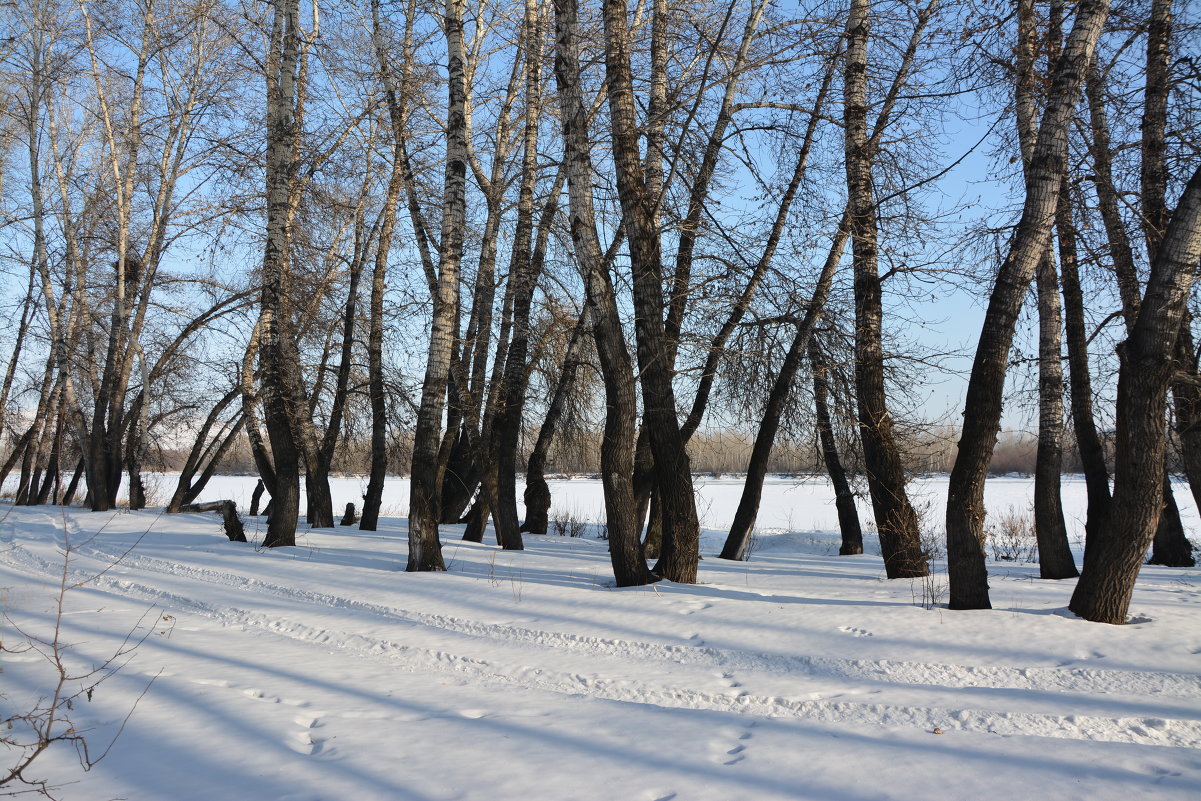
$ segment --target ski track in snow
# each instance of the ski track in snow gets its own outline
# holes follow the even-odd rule
[[[1196,675],[1097,669],[983,667],[917,662],[785,656],[689,645],[586,636],[424,613],[264,581],[214,569],[193,567],[135,553],[110,552],[91,544],[73,551],[76,558],[91,557],[105,567],[119,563],[119,570],[160,574],[311,605],[317,615],[323,606],[351,610],[378,618],[381,623],[404,625],[415,641],[429,633],[457,635],[458,652],[308,624],[274,613],[270,615],[159,590],[109,569],[99,575],[73,567],[73,573],[96,589],[149,602],[171,611],[201,615],[229,627],[253,629],[361,658],[384,659],[410,672],[438,671],[523,689],[680,709],[714,710],[761,718],[800,719],[822,723],[985,732],[1005,736],[1034,736],[1179,747],[1201,747],[1201,720],[1167,717],[1118,717],[1044,714],[993,709],[943,708],[836,700],[830,697],[858,692],[855,687],[809,694],[805,697],[756,694],[740,689],[751,674],[875,682],[914,687],[988,688],[992,690],[1026,690],[1062,694],[1069,703],[1078,694],[1112,694],[1158,701],[1201,697],[1201,682]],[[558,654],[587,655],[590,672],[604,669],[606,659],[637,660],[662,667],[685,666],[714,669],[723,689],[711,692],[629,678],[535,667],[552,648]],[[715,744],[714,759],[727,766],[742,760],[753,721]],[[314,733],[320,716],[298,715],[293,749],[320,756],[325,744]],[[0,555],[10,565],[56,577],[62,571],[19,545]],[[512,665],[470,656],[473,641],[517,653]]]

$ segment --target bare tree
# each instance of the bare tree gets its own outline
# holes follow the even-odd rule
[[[872,175],[876,144],[869,135],[867,116],[867,49],[869,32],[870,4],[867,0],[853,0],[847,22],[847,46],[844,76],[844,109],[846,169],[854,283],[856,332],[855,337],[856,391],[865,468],[888,578],[900,578],[926,575],[928,569],[921,545],[917,516],[905,493],[906,478],[893,432],[893,422],[887,408],[883,345],[883,296],[878,264],[878,222]],[[906,61],[912,59],[914,47],[937,4],[935,0],[919,12]],[[908,72],[905,62],[898,74]]]
[[[1162,506],[1162,465],[1166,444],[1166,422],[1164,412],[1166,394],[1175,371],[1174,348],[1201,253],[1201,168],[1192,176],[1164,233],[1132,333],[1119,350],[1120,362],[1114,492],[1108,528],[1086,548],[1084,567],[1068,608],[1089,621],[1124,624],[1133,588],[1143,559],[1155,535]]]
[[[633,368],[621,325],[612,278],[597,235],[591,190],[593,173],[587,115],[581,94],[579,69],[579,24],[576,0],[555,0],[556,44],[555,70],[558,86],[565,161],[567,165],[570,229],[577,262],[585,278],[593,332],[605,386],[606,412],[601,451],[601,464],[610,555],[618,586],[646,585],[657,579],[647,568],[636,520],[633,482],[635,421],[635,386]]]
[[[1039,261],[1045,257],[1063,180],[1067,130],[1083,82],[1085,72],[1108,11],[1108,0],[1085,0],[1079,6],[1073,28],[1050,76],[1051,85],[1026,174],[1026,194],[1023,212],[995,280],[975,356],[964,409],[964,424],[948,491],[946,528],[951,609],[990,608],[983,541],[984,482],[999,426],[1008,353],[1021,304]]]
[[[433,312],[430,341],[414,438],[409,505],[409,571],[445,571],[438,534],[440,488],[442,476],[438,452],[441,440],[441,421],[450,372],[452,351],[458,328],[459,276],[466,220],[466,177],[468,168],[464,39],[463,41],[463,0],[446,0],[444,22],[448,56],[448,101],[446,127],[446,159],[436,291],[433,297]]]

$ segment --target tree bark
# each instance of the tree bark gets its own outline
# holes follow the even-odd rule
[[[466,131],[466,98],[462,0],[446,0],[444,22],[448,52],[448,107],[442,223],[436,288],[427,361],[415,431],[411,471],[409,515],[409,572],[445,570],[438,533],[441,475],[438,456],[441,438],[441,421],[450,373],[451,353],[458,333],[459,277],[465,231],[467,154]]]
[[[984,483],[999,428],[1005,373],[1017,317],[1033,274],[1049,243],[1064,172],[1068,127],[1088,64],[1108,11],[1108,0],[1082,0],[1073,29],[1051,75],[1052,81],[1026,177],[1026,196],[1021,217],[995,281],[984,320],[968,386],[961,440],[949,484],[947,510],[947,543],[951,609],[990,608],[983,541]]]
[[[1173,215],[1154,261],[1134,330],[1120,349],[1115,480],[1110,525],[1102,538],[1091,543],[1085,553],[1084,568],[1068,608],[1078,615],[1096,622],[1124,624],[1139,568],[1155,533],[1162,508],[1166,430],[1164,410],[1166,394],[1175,369],[1174,348],[1201,252],[1201,168],[1192,176]]]
[[[743,491],[731,527],[720,556],[725,559],[744,560],[757,515],[762,495],[762,489],[779,424],[796,374],[804,357],[815,326],[823,310],[831,288],[834,274],[843,254],[849,233],[849,210],[841,219],[811,299],[769,394],[752,450]]]
[[[1061,349],[1062,343],[1059,289],[1055,263],[1049,248],[1038,268],[1037,287],[1039,314],[1039,427],[1034,495],[1034,517],[1039,556],[1040,577],[1046,579],[1074,578],[1079,575],[1070,548],[1062,505],[1060,478],[1062,472],[1064,389]]]
[[[265,547],[294,546],[299,507],[300,448],[295,423],[303,399],[299,389],[299,364],[292,336],[291,305],[288,300],[291,236],[289,211],[295,166],[295,113],[299,32],[298,0],[276,0],[267,70],[268,103],[267,116],[267,233],[262,272],[259,357],[262,376],[262,404],[273,463],[272,512],[264,542]]]
[[[247,542],[243,525],[237,513],[236,504],[231,500],[220,500],[210,502],[184,505],[177,511],[187,513],[216,512],[222,516],[225,532],[230,542]]]
[[[1093,416],[1093,400],[1084,313],[1084,301],[1080,284],[1076,229],[1073,217],[1070,187],[1066,185],[1061,190],[1056,216],[1065,322],[1065,332],[1069,371],[1070,400],[1073,428],[1085,478],[1087,495],[1086,526],[1086,540],[1107,526],[1110,495],[1109,474],[1104,451]]]
[[[1068,541],[1062,505],[1061,488],[1063,429],[1062,309],[1052,245],[1049,241],[1047,249],[1037,269],[1036,280],[1039,328],[1039,421],[1034,494],[1034,516],[1041,577],[1048,580],[1078,576]],[[1037,136],[1037,117],[1035,55],[1039,45],[1034,26],[1033,0],[1019,0],[1018,78],[1015,93],[1023,169],[1029,169]],[[1050,22],[1045,44],[1048,55],[1048,70],[1052,67],[1061,47],[1062,5],[1056,1],[1050,8]],[[1064,191],[1061,187],[1056,209],[1057,215]]]
[[[892,429],[893,423],[887,408],[883,346],[883,305],[881,280],[878,269],[878,225],[872,174],[875,144],[868,138],[867,115],[867,52],[870,1],[852,0],[848,17],[844,85],[845,156],[855,300],[855,368],[859,426],[864,452],[864,463],[887,576],[894,579],[927,575],[928,569],[922,548],[917,516],[908,499],[904,471]]]
[[[527,460],[526,481],[524,493],[525,519],[520,530],[543,535],[547,534],[548,514],[551,503],[551,494],[544,475],[546,459],[561,419],[577,372],[582,363],[584,333],[590,326],[590,307],[586,303],[572,332],[558,380],[534,446]]]
[[[678,421],[664,321],[663,278],[659,232],[655,222],[657,198],[651,196],[641,158],[630,55],[630,37],[625,0],[604,0],[605,59],[613,150],[619,198],[625,224],[633,278],[633,301],[635,316],[635,333],[644,415],[649,430],[664,524],[663,550],[654,571],[664,578],[681,583],[695,583],[699,556],[699,529],[689,459]]]
[[[576,0],[554,0],[556,23],[555,72],[558,86],[569,198],[569,223],[575,255],[586,282],[587,302],[593,322],[593,332],[605,387],[606,413],[600,454],[610,558],[618,587],[648,584],[658,580],[647,568],[634,515],[633,460],[636,403],[633,368],[626,346],[612,282],[596,232],[591,190],[593,172],[588,131],[588,117],[581,97],[578,48],[579,26]]]
[[[816,423],[822,455],[828,475],[835,490],[835,503],[839,522],[841,538],[839,555],[855,555],[863,553],[863,538],[853,492],[840,458],[835,440],[832,422],[828,404],[829,389],[828,362],[816,338],[810,337],[808,353],[813,375]]]

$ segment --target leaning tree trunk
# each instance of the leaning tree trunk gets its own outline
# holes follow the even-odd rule
[[[762,489],[779,424],[797,371],[804,356],[814,328],[824,308],[836,269],[841,260],[849,233],[849,213],[844,213],[834,237],[831,247],[804,317],[798,326],[792,342],[770,391],[752,450],[743,491],[731,527],[720,556],[726,559],[743,560],[753,531],[762,495]]]
[[[590,306],[585,304],[571,335],[559,377],[534,446],[527,460],[526,481],[524,493],[525,518],[520,530],[545,535],[547,531],[551,495],[544,473],[547,456],[560,422],[577,372],[583,361],[582,355],[585,329],[590,326]]]
[[[1120,347],[1115,480],[1110,525],[1101,539],[1090,543],[1085,555],[1084,569],[1068,608],[1089,621],[1124,624],[1140,566],[1155,533],[1162,508],[1163,465],[1166,446],[1166,422],[1164,412],[1167,391],[1175,371],[1174,348],[1201,252],[1201,167],[1193,174],[1169,223],[1152,268],[1137,320],[1129,339]]]
[[[838,452],[828,402],[829,393],[828,362],[816,339],[811,337],[808,352],[813,374],[816,426],[823,458],[828,475],[835,490],[835,503],[840,527],[841,541],[839,555],[854,555],[863,553],[863,537],[853,492]]]
[[[1018,314],[1036,267],[1047,252],[1064,172],[1068,129],[1087,66],[1108,12],[1108,0],[1081,0],[1074,27],[1051,76],[1052,83],[1026,175],[1026,195],[1023,212],[994,283],[973,364],[964,411],[964,422],[957,457],[950,477],[946,519],[950,607],[954,609],[990,608],[983,540],[985,478],[999,428],[1007,361]]]
[[[928,574],[916,513],[908,500],[905,475],[887,407],[883,345],[883,300],[877,248],[878,225],[873,185],[874,142],[869,141],[867,119],[867,53],[870,0],[853,0],[848,18],[844,87],[845,158],[854,283],[855,313],[855,368],[859,423],[864,455],[864,464],[887,576],[891,578],[917,577]]]

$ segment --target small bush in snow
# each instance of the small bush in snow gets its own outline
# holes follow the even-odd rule
[[[996,522],[986,525],[985,534],[988,546],[994,561],[1001,561],[1031,563],[1037,561],[1038,555],[1037,541],[1035,535],[1032,513],[1019,511],[1012,507],[997,517]]]

